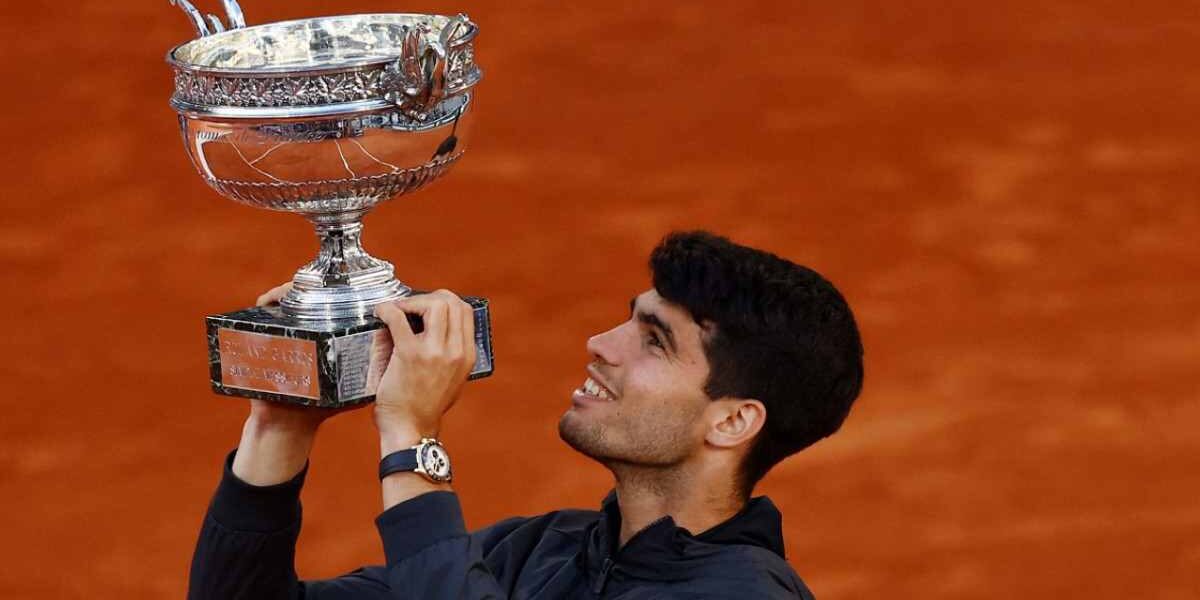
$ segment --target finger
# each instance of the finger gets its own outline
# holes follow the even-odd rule
[[[462,330],[463,326],[462,317],[462,302],[455,296],[453,300],[448,300],[447,305],[447,334],[446,343],[448,354],[457,360],[461,360],[464,355],[464,350],[462,336]]]
[[[409,313],[423,316],[430,310],[439,303],[444,302],[444,297],[440,290],[436,292],[414,294],[397,300],[397,305]]]
[[[264,306],[277,303],[292,289],[292,282],[290,281],[273,288],[265,293],[259,296],[256,301],[256,306]]]
[[[423,316],[425,323],[425,331],[422,335],[427,348],[432,351],[436,350],[439,354],[447,350],[448,315],[449,305],[440,299],[432,304]]]
[[[473,369],[477,359],[477,350],[475,342],[475,330],[474,307],[464,301],[460,301],[463,306],[461,320],[462,318],[461,334],[464,346],[464,358],[466,373],[465,375],[470,373]]]
[[[412,330],[404,311],[399,307],[400,301],[379,303],[374,309],[375,315],[387,325],[393,341],[393,355],[399,350],[409,348],[416,343],[416,337]]]
[[[421,335],[423,340],[436,340],[438,345],[444,347],[445,343],[447,330],[446,325],[447,303],[443,294],[438,292],[419,294],[407,297],[398,301],[398,306],[405,312],[421,316],[424,321],[424,331]]]
[[[433,293],[446,300],[448,308],[447,344],[452,350],[455,356],[463,356],[465,352],[465,345],[463,341],[464,329],[464,311],[471,311],[470,307],[455,293],[446,289],[440,289]]]

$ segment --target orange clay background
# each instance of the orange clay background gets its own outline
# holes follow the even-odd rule
[[[482,27],[476,134],[460,165],[433,187],[380,208],[367,219],[367,247],[412,284],[487,296],[493,301],[498,373],[469,387],[444,428],[470,526],[568,506],[594,507],[610,487],[609,474],[560,443],[555,423],[584,374],[586,338],[626,318],[628,297],[647,287],[646,254],[669,229],[703,227],[813,266],[842,288],[859,318],[867,350],[866,389],[841,433],[777,467],[760,486],[784,511],[789,560],[822,600],[873,598],[981,598],[1192,599],[1200,597],[1200,250],[1200,17],[1183,2],[586,2],[429,2],[245,0],[250,23],[339,13],[467,11]],[[0,436],[0,598],[182,598],[197,526],[246,413],[245,402],[209,393],[202,317],[245,306],[314,255],[316,241],[305,220],[239,206],[207,189],[186,159],[171,108],[166,49],[191,37],[190,24],[166,0],[8,3],[3,21],[4,102]],[[321,432],[304,496],[306,521],[296,562],[304,578],[329,577],[382,558],[372,519],[379,511],[376,437],[366,410],[336,418]]]

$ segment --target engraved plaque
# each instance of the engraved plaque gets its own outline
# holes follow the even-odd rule
[[[339,394],[341,401],[351,401],[375,394],[382,375],[388,363],[393,346],[389,332],[383,328],[335,339],[334,344],[338,356],[339,386]]]
[[[263,392],[277,393],[313,399],[320,398],[317,374],[316,343],[311,340],[296,339],[228,329],[219,329],[218,336],[222,382],[227,387]]]

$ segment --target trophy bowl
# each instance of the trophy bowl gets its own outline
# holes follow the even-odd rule
[[[417,293],[396,279],[392,264],[369,255],[362,247],[362,219],[376,204],[415,191],[446,173],[464,153],[472,112],[472,89],[482,76],[473,58],[477,27],[465,15],[373,14],[322,17],[247,27],[237,0],[224,0],[227,22],[201,13],[187,0],[170,0],[187,14],[199,36],[168,51],[167,60],[174,72],[174,91],[169,104],[176,110],[186,152],[200,177],[222,196],[250,206],[301,215],[315,225],[320,245],[317,257],[294,273],[292,288],[277,306],[263,306],[207,316],[210,380],[216,393],[333,408],[372,400],[393,346],[386,325],[372,314],[378,303]],[[462,296],[473,309],[477,361],[468,378],[488,377],[494,370],[488,302],[484,297]],[[423,326],[418,317],[409,316],[415,333]]]
[[[479,30],[465,15],[381,14],[335,16],[273,23],[249,27],[239,26],[240,8],[230,11],[230,29],[210,14],[208,23],[185,0],[178,0],[202,36],[173,48],[166,57],[175,74],[171,106],[177,111],[185,148],[197,172],[208,185],[225,197],[250,206],[303,215],[315,225],[321,245],[317,258],[295,272],[292,291],[280,302],[286,314],[301,319],[337,319],[370,315],[373,305],[411,293],[395,276],[391,264],[368,255],[361,245],[362,217],[379,203],[416,190],[444,174],[463,154],[470,129],[471,89],[482,76],[474,61],[473,42]]]

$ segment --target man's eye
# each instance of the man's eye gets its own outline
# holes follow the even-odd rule
[[[663,349],[664,347],[658,335],[652,332],[647,335],[647,343],[652,346]]]

